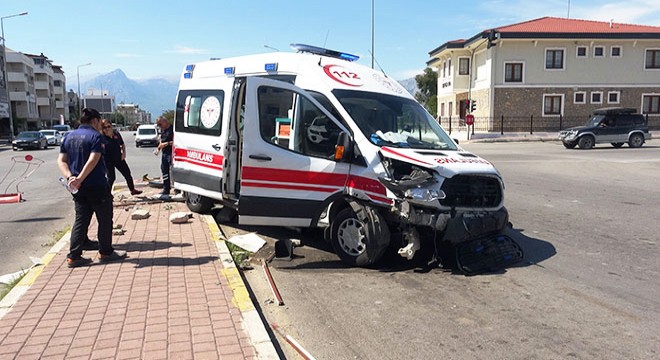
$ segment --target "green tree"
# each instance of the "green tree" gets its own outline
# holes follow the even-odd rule
[[[110,121],[113,123],[118,124],[122,126],[126,125],[124,116],[120,113],[116,111],[110,115]]]
[[[163,116],[167,119],[170,124],[173,124],[174,122],[174,114],[175,116],[174,110],[166,110],[168,111],[164,111],[161,116]]]
[[[437,73],[427,66],[423,73],[414,77],[417,84],[418,90],[415,95],[416,100],[424,106],[431,115],[436,116],[437,114]]]

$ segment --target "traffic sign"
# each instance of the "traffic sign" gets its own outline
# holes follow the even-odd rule
[[[474,124],[474,115],[470,114],[467,114],[465,117],[465,124],[469,126]]]

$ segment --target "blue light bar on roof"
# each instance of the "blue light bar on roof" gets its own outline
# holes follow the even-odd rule
[[[234,73],[235,71],[235,67],[225,67],[224,70],[224,74],[229,75],[235,74]]]
[[[188,72],[184,73],[184,78],[186,79],[190,79],[192,78],[192,74],[191,72]]]
[[[193,71],[195,66],[194,64],[188,64],[190,65],[186,65],[185,71]]]
[[[337,51],[323,48],[309,45],[301,44],[292,44],[290,45],[295,51],[327,56],[337,58],[349,61],[357,61],[360,56],[347,53]]]
[[[265,64],[265,71],[271,72],[272,71],[277,71],[278,65],[277,63],[269,63]]]

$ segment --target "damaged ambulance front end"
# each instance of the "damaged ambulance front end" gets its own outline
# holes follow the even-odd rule
[[[377,208],[391,235],[388,247],[398,249],[398,254],[411,261],[424,241],[444,242],[452,245],[456,253],[456,262],[460,269],[467,273],[475,273],[517,261],[522,258],[522,252],[517,244],[504,233],[509,222],[508,213],[504,205],[504,184],[501,176],[492,163],[460,148],[418,102],[408,98],[367,92],[349,91],[335,91],[334,93],[360,130],[355,137],[357,150],[367,163],[366,169],[373,172],[383,188],[388,202],[373,201],[374,197],[349,187],[348,194],[357,199],[371,199],[371,205],[365,206]],[[342,249],[341,239],[335,242],[335,248]],[[354,212],[359,212],[359,206],[352,204]]]

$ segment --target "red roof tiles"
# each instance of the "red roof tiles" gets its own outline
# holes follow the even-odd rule
[[[660,27],[654,26],[649,26],[625,24],[614,22],[608,22],[549,17],[544,17],[515,24],[503,26],[495,29],[503,33],[511,32],[522,33],[597,33],[607,34],[610,33],[614,34],[635,33],[660,33]]]

